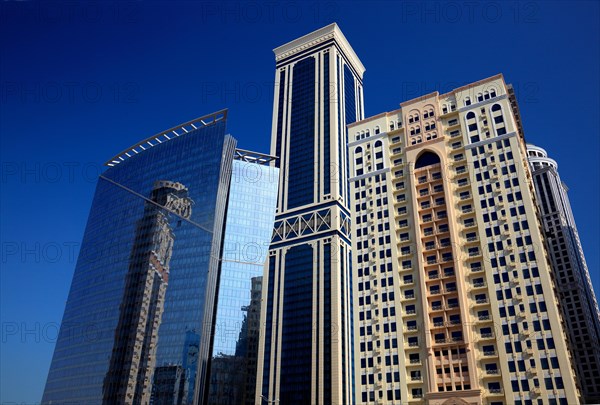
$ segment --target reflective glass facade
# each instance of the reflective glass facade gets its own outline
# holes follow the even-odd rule
[[[226,133],[226,114],[215,114],[176,136],[171,135],[161,142],[153,140],[135,147],[102,174],[98,182],[73,279],[42,402],[66,404],[182,404],[205,403],[208,398],[215,318],[225,319],[215,307],[224,245],[225,217],[230,213],[232,220],[230,239],[234,241],[244,227],[242,211],[259,223],[269,220],[266,206],[273,191],[266,188],[258,189],[255,183],[231,182],[236,141]],[[255,278],[261,274],[260,257],[255,264],[232,269],[233,264],[226,263],[220,298],[235,295],[245,308],[223,299],[222,307],[236,306],[231,316],[242,321],[252,306],[252,288],[259,289]],[[255,229],[252,237],[269,239]],[[215,349],[225,352],[225,348],[215,339]],[[252,190],[252,199],[242,195],[247,188]],[[271,216],[275,212],[271,202]]]
[[[278,168],[238,160],[234,160],[227,214],[220,278],[218,292],[215,331],[210,369],[209,404],[230,405],[254,404],[262,287],[263,271],[268,255],[268,249],[274,219],[278,182]]]

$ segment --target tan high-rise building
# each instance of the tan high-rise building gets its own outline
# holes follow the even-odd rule
[[[408,404],[578,404],[579,394],[574,375],[534,199],[535,195],[514,92],[500,74],[441,95],[436,92],[401,104],[400,109],[371,117],[348,126],[353,228],[353,283],[355,394],[356,403]]]

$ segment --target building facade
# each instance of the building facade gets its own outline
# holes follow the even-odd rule
[[[271,154],[279,157],[280,178],[276,217],[268,264],[263,281],[263,319],[264,331],[261,335],[256,403],[307,404],[351,404],[353,396],[352,333],[352,284],[350,228],[350,205],[346,125],[363,118],[362,78],[364,71],[363,66],[336,24],[332,24],[275,49],[276,64],[271,146]]]
[[[400,109],[371,117],[348,127],[354,246],[354,313],[356,403],[501,404],[577,404],[579,397],[557,301],[553,280],[535,205],[535,196],[515,95],[500,74],[441,95],[436,92],[401,104]]]
[[[237,400],[213,394],[212,375],[220,374],[219,382],[256,374],[257,349],[249,347],[256,334],[256,324],[249,328],[247,316],[252,307],[256,312],[256,277],[260,277],[266,254],[254,256],[254,261],[240,259],[234,263],[223,257],[224,249],[244,248],[249,244],[268,246],[275,210],[277,169],[269,166],[272,157],[235,149],[236,139],[226,134],[227,111],[223,110],[177,126],[138,143],[107,162],[108,169],[100,176],[87,224],[46,385],[42,404],[197,404],[201,403],[238,404]],[[232,246],[243,227],[254,229],[241,246]],[[229,356],[236,364],[236,369],[219,367],[222,356]],[[226,350],[232,341],[239,342],[237,352]]]
[[[256,385],[256,377],[258,358],[258,347],[263,271],[268,255],[275,213],[279,169],[269,165],[273,157],[237,149],[233,167],[227,211],[218,295],[214,337],[209,377],[210,381],[208,404],[215,405],[241,405],[254,404]]]
[[[543,229],[560,301],[560,307],[565,324],[570,349],[573,356],[579,382],[585,403],[600,403],[600,344],[600,313],[569,201],[566,185],[560,179],[557,162],[547,156],[546,150],[528,143],[527,150],[537,197],[537,204],[542,219]]]

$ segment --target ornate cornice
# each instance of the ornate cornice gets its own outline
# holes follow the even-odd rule
[[[308,49],[316,47],[327,41],[334,40],[352,65],[355,71],[359,74],[361,79],[365,70],[364,66],[341,31],[336,23],[329,25],[276,48],[273,50],[275,54],[276,62],[280,61],[305,51]]]

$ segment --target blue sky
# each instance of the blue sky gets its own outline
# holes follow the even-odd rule
[[[597,2],[496,1],[472,2],[313,2],[309,0],[260,3],[208,2],[150,2],[48,3],[5,1],[0,4],[0,50],[1,216],[2,258],[0,311],[2,324],[0,402],[35,402],[40,400],[95,185],[102,163],[128,146],[163,129],[225,107],[229,108],[229,129],[243,148],[269,152],[275,47],[332,22],[337,22],[367,69],[364,80],[366,117],[397,108],[400,102],[436,90],[445,91],[501,72],[517,89],[527,141],[543,146],[558,163],[562,178],[567,186],[596,291],[600,291],[599,254],[599,217],[600,75],[599,7]]]

